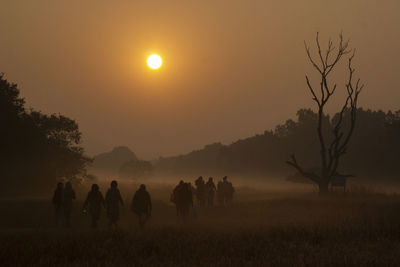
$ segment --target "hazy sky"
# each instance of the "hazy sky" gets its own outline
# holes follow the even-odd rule
[[[141,158],[149,159],[188,152],[213,142],[227,143],[271,129],[288,118],[293,118],[299,108],[313,106],[304,81],[304,74],[312,72],[305,57],[303,40],[313,42],[316,31],[320,31],[323,42],[328,36],[336,37],[341,30],[351,41],[351,45],[357,48],[355,66],[366,87],[360,99],[361,106],[374,109],[400,109],[399,63],[400,57],[400,2],[396,0],[285,0],[167,1],[163,0],[149,1],[70,0],[66,1],[42,0],[0,0],[0,69],[10,81],[17,82],[29,106],[47,113],[60,113],[77,120],[83,133],[83,144],[89,156],[119,145],[127,145]],[[146,67],[146,57],[154,51],[164,58],[163,68],[155,72]],[[338,81],[338,85],[344,85],[344,79]],[[336,100],[342,100],[338,94]]]

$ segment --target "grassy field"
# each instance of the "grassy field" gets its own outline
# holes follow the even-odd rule
[[[0,202],[1,217],[0,226],[0,266],[230,266],[400,266],[400,196],[372,193],[352,193],[321,198],[314,193],[258,190],[243,187],[238,189],[236,201],[232,207],[215,207],[199,211],[199,216],[184,223],[175,216],[175,209],[167,200],[172,186],[148,186],[153,196],[154,207],[152,219],[145,229],[139,229],[135,217],[128,209],[132,195],[127,188],[121,188],[127,202],[121,211],[120,230],[107,230],[105,213],[103,213],[100,230],[89,229],[90,219],[79,213],[83,194],[78,194],[79,198],[75,206],[72,228],[66,229],[53,227],[53,209],[48,201],[40,200],[4,200]]]

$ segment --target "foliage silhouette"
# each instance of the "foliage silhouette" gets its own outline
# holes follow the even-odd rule
[[[308,171],[320,171],[319,145],[316,131],[317,121],[317,113],[310,109],[300,109],[297,113],[297,120],[290,119],[271,130],[258,135],[237,141],[229,145],[225,145],[218,143],[207,146],[203,149],[197,150],[185,155],[175,157],[161,158],[155,163],[156,172],[178,175],[187,174],[212,173],[224,175],[228,174],[245,176],[278,176],[293,174],[292,168],[288,167],[285,163],[289,155],[295,152],[305,166],[309,166]],[[400,111],[392,112],[365,110],[361,108],[357,109],[358,122],[354,129],[353,138],[349,144],[352,148],[343,156],[342,171],[355,173],[359,178],[386,179],[396,179],[400,170],[400,164],[398,164],[398,151],[400,151]],[[332,121],[329,115],[325,115],[324,119],[327,131],[332,127],[331,123],[339,115],[334,113]],[[345,111],[344,120],[348,119],[349,114]],[[343,125],[345,132],[349,125]]]
[[[80,145],[81,135],[77,123],[71,119],[59,114],[46,115],[38,111],[26,109],[24,99],[20,97],[20,93],[16,84],[8,82],[0,73],[0,122],[2,126],[0,133],[0,150],[2,186],[0,190],[2,194],[18,192],[22,194],[36,189],[47,190],[54,186],[57,179],[65,178],[76,182],[86,177],[86,164],[91,160],[84,155],[84,151]]]

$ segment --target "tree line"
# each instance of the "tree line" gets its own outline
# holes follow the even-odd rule
[[[330,38],[325,49],[321,44],[318,31],[315,40],[316,51],[313,56],[311,47],[305,42],[305,49],[309,62],[317,74],[317,82],[313,82],[306,73],[305,78],[306,84],[312,99],[317,107],[315,112],[310,109],[302,109],[297,112],[298,121],[289,120],[283,125],[278,125],[274,131],[267,131],[263,134],[225,146],[219,143],[207,146],[203,150],[195,151],[184,156],[166,159],[160,158],[159,163],[159,170],[184,170],[188,171],[200,168],[206,168],[212,171],[267,174],[275,174],[284,172],[283,161],[301,176],[318,185],[320,193],[327,193],[332,180],[336,176],[347,177],[354,176],[354,171],[362,176],[367,176],[378,178],[396,176],[399,168],[397,154],[399,150],[399,112],[365,111],[358,106],[358,98],[364,86],[359,78],[355,78],[355,69],[352,64],[356,49],[349,49],[349,40],[344,40],[343,35],[339,33],[339,39],[336,45]],[[326,105],[330,102],[338,87],[336,82],[332,80],[330,75],[345,57],[348,62],[347,67],[348,77],[344,84],[345,97],[340,110],[331,117],[326,112]]]
[[[318,172],[320,168],[320,149],[316,130],[318,123],[318,114],[310,109],[300,109],[297,113],[297,120],[289,119],[284,123],[277,126],[272,130],[245,139],[239,140],[229,145],[218,143],[210,144],[199,150],[175,157],[159,158],[155,165],[157,172],[176,174],[195,173],[205,169],[211,173],[250,175],[286,175],[293,174],[294,170],[285,163],[294,152],[303,166],[308,166],[306,170]],[[350,148],[343,158],[340,172],[353,174],[360,178],[364,177],[377,179],[396,178],[400,172],[399,156],[400,146],[400,110],[394,112],[390,111],[386,112],[379,110],[375,111],[357,108],[357,121],[352,138],[349,143]],[[325,126],[323,130],[325,135],[332,139],[330,131],[334,126],[332,123],[339,114],[337,113],[332,116],[324,115]],[[345,121],[350,114],[345,110],[344,117]],[[351,125],[345,124],[343,128],[347,128]]]
[[[0,174],[2,185],[0,189],[2,196],[16,192],[23,193],[38,190],[45,191],[54,186],[55,180],[63,178],[77,182],[87,177],[86,164],[91,160],[84,155],[84,149],[80,146],[81,136],[78,125],[74,120],[60,114],[54,114],[48,115],[26,107],[25,100],[20,96],[20,92],[16,84],[8,82],[2,73],[0,76],[0,121],[1,125],[0,136],[0,152],[1,170]]]

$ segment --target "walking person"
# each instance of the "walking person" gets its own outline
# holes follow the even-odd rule
[[[174,203],[176,207],[176,214],[177,216],[181,215],[178,213],[180,212],[178,203],[177,198],[178,200],[178,194],[179,196],[180,192],[184,186],[184,184],[185,184],[183,180],[181,180],[178,185],[174,188],[172,193],[171,194],[170,201]]]
[[[76,199],[76,195],[74,189],[73,191],[72,185],[70,181],[69,181],[65,184],[64,197],[64,210],[66,227],[70,227],[71,225],[71,221],[72,201]]]
[[[211,177],[209,177],[209,179],[206,184],[205,186],[206,186],[207,205],[207,206],[212,207],[214,203],[214,197],[216,189],[216,187],[213,181],[213,178]]]
[[[100,218],[102,207],[104,208],[105,206],[105,201],[103,196],[99,189],[99,187],[97,184],[93,184],[91,190],[88,194],[83,206],[83,211],[84,213],[89,212],[91,216],[91,227],[96,229],[98,225],[98,221]]]
[[[193,200],[193,198],[196,194],[196,189],[191,183],[190,181],[188,184],[188,185],[192,194],[192,201],[193,203],[192,208],[192,213],[194,218],[197,218],[198,217],[197,208],[197,203],[194,201]]]
[[[131,209],[138,217],[139,227],[143,227],[147,221],[151,216],[152,208],[151,197],[147,190],[146,192],[146,187],[143,183],[138,190],[136,192],[132,200]]]
[[[185,222],[191,209],[192,207],[193,209],[193,197],[191,189],[189,184],[187,183],[183,183],[180,189],[177,191],[176,202],[178,213],[181,218]]]
[[[233,201],[233,196],[235,191],[233,186],[231,182],[228,181],[227,176],[224,176],[223,179],[222,185],[223,189],[224,199],[224,204],[227,205],[232,203]]]
[[[117,181],[113,180],[111,183],[111,185],[106,194],[105,200],[107,212],[107,214],[109,221],[109,225],[110,229],[113,226],[118,227],[117,223],[119,219],[119,204],[124,205],[120,192],[117,186],[119,186],[118,185]]]
[[[206,188],[205,183],[202,176],[200,176],[195,180],[196,190],[196,196],[199,206],[200,207],[204,207],[206,204]]]

